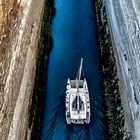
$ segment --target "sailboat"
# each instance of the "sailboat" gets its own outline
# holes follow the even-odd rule
[[[83,58],[81,58],[80,66],[78,72],[78,73],[75,80],[71,80],[68,78],[67,82],[66,91],[66,95],[65,104],[66,110],[65,114],[66,116],[66,120],[67,124],[72,124],[70,123],[77,124],[89,124],[90,122],[90,103],[89,92],[87,82],[85,78],[81,79],[82,69],[83,62]]]

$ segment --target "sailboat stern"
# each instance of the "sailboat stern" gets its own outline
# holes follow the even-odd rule
[[[90,122],[90,107],[89,94],[86,80],[84,79],[85,80],[80,80],[79,83],[79,88],[77,91],[76,84],[76,80],[69,80],[69,78],[67,82],[66,99],[66,118],[67,124],[72,124],[70,123],[79,124],[89,124]]]

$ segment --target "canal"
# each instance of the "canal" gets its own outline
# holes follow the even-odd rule
[[[55,0],[55,8],[56,12],[54,17],[52,21],[52,33],[53,47],[50,55],[48,67],[48,76],[46,86],[44,113],[42,130],[41,135],[41,140],[105,140],[105,132],[103,111],[102,100],[102,95],[100,89],[100,84],[99,61],[99,52],[97,39],[96,18],[94,4],[92,0]],[[67,125],[65,117],[65,95],[67,80],[68,78],[73,79],[76,77],[77,71],[79,67],[80,58],[84,58],[83,68],[85,77],[87,79],[89,90],[91,105],[91,121],[89,125]]]

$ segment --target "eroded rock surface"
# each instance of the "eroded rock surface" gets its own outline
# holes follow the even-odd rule
[[[1,0],[0,3],[0,140],[20,140],[27,139],[28,124],[29,116],[29,110],[31,102],[32,91],[34,84],[34,78],[36,66],[36,57],[38,53],[38,45],[41,21],[42,17],[43,7],[44,1],[32,0],[25,0],[21,1],[15,0]]]

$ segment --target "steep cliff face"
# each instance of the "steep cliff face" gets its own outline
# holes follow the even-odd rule
[[[32,91],[34,83],[34,78],[36,66],[36,57],[38,53],[38,45],[41,21],[42,17],[43,8],[44,0],[22,0],[1,0],[0,3],[0,136],[1,140],[7,140],[5,139],[12,140],[20,140],[27,139],[28,126],[29,114],[29,110],[31,101]]]
[[[115,54],[116,61],[118,72],[120,89],[121,91],[121,97],[124,110],[125,114],[125,125],[132,134],[132,139],[134,139],[139,140],[140,138],[140,89],[140,46],[139,48],[140,41],[139,36],[140,38],[140,4],[139,0],[128,0],[130,1],[125,0],[121,1],[122,0],[115,1],[111,0],[107,0],[105,3],[106,9],[107,9],[108,21],[110,25],[110,30],[112,35],[113,47]]]
[[[109,22],[107,21],[107,17],[105,4],[105,0],[96,0],[96,10],[97,16],[98,32],[100,48],[101,52],[100,51],[101,59],[101,67],[102,89],[104,105],[105,114],[106,126],[108,134],[108,139],[111,140],[117,140],[115,139],[122,140],[129,140],[131,136],[128,129],[125,127],[125,123],[124,110],[122,104],[120,87],[119,86],[119,81],[117,73],[118,73],[118,70],[116,66],[115,51],[114,53],[113,46],[110,32],[109,28],[110,30]]]
[[[129,139],[136,140],[140,140],[140,81],[140,46],[139,48],[140,41],[139,36],[140,38],[140,4],[139,0],[117,0],[119,1],[111,0],[96,0],[97,14],[98,27],[99,37],[101,52],[101,66],[103,81],[103,91],[104,95],[106,116],[107,124],[109,135],[109,139],[114,140],[114,139],[129,140]]]

